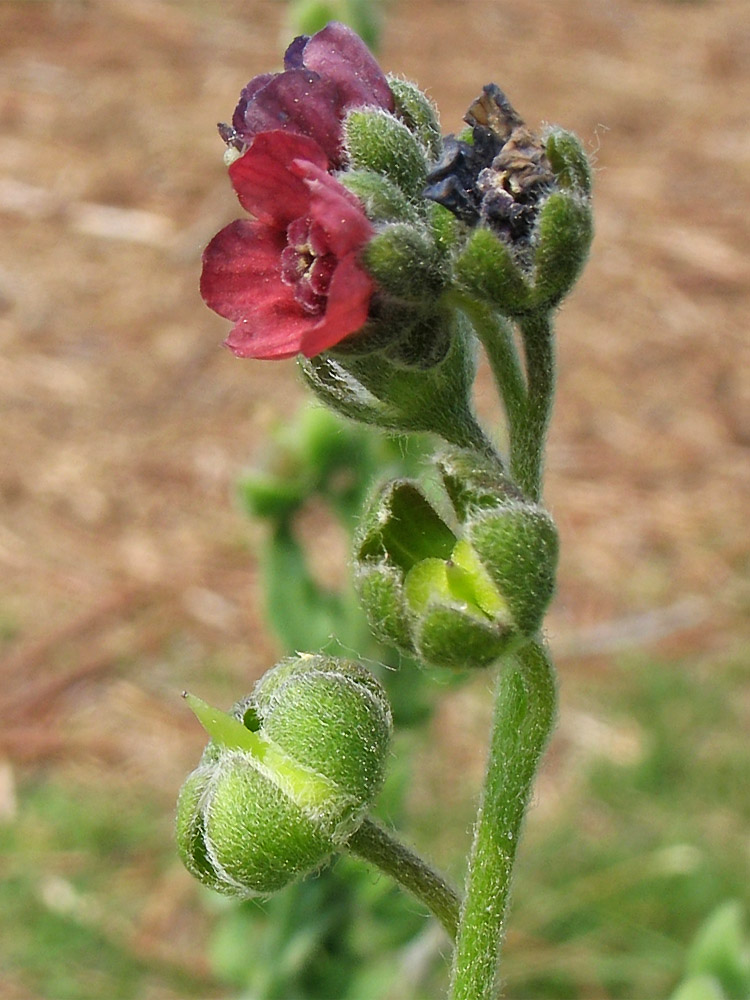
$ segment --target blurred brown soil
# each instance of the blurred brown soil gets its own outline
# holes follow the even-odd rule
[[[24,769],[51,760],[93,776],[102,762],[125,783],[143,782],[167,810],[202,741],[174,698],[210,662],[226,680],[225,702],[274,660],[275,644],[263,629],[254,552],[262,534],[232,504],[236,476],[263,450],[268,430],[304,400],[292,363],[239,362],[220,346],[228,325],[204,308],[196,288],[202,245],[237,213],[214,125],[231,114],[239,89],[252,75],[276,67],[284,44],[283,5],[275,2],[169,3],[150,0],[0,4],[0,401],[3,431],[0,440],[0,628],[5,634],[0,748]],[[747,637],[749,456],[750,134],[747,115],[750,74],[750,24],[745,3],[620,0],[552,4],[541,0],[392,0],[381,63],[427,88],[440,106],[445,132],[459,127],[462,113],[486,81],[499,82],[529,122],[552,121],[576,130],[595,156],[597,236],[589,269],[559,318],[560,381],[549,457],[547,498],[561,527],[563,549],[560,586],[549,629],[570,678],[606,663],[609,651],[647,646],[668,653],[736,647]],[[484,371],[478,408],[492,422],[498,414]]]

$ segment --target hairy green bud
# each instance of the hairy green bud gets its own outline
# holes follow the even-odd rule
[[[587,259],[593,234],[593,223],[589,202],[576,194],[560,191],[550,195],[543,204],[539,213],[535,237],[534,280],[533,302],[535,307],[550,308],[556,306],[572,287],[579,276]]]
[[[385,111],[369,109],[360,109],[349,112],[344,123],[345,143],[349,160],[353,168],[373,171],[386,177],[398,186],[408,198],[416,200],[420,198],[426,181],[427,167],[424,152],[420,143],[407,126]]]
[[[532,304],[533,290],[512,249],[489,229],[479,228],[472,232],[455,264],[455,275],[458,282],[474,297],[489,302],[507,316],[520,316],[528,312]]]
[[[473,422],[470,399],[476,364],[475,344],[467,323],[460,315],[438,306],[412,313],[411,320],[399,329],[393,329],[388,346],[363,356],[342,353],[338,348],[309,359],[300,359],[301,369],[309,386],[323,402],[344,416],[385,429],[403,432],[433,432],[452,442]],[[398,310],[403,321],[408,315]]]
[[[498,470],[480,469],[479,475],[459,492],[447,487],[460,523],[455,531],[438,513],[415,483],[401,479],[390,483],[377,493],[363,519],[355,541],[354,560],[355,583],[372,629],[377,637],[430,664],[462,668],[486,666],[536,632],[553,590],[557,551],[556,532],[549,516],[537,506],[520,500]],[[452,461],[450,476],[442,467],[448,485],[460,474],[459,461]],[[489,488],[494,475],[494,496]],[[468,461],[466,452],[458,458]]]
[[[399,223],[384,226],[368,244],[363,255],[363,263],[387,295],[409,302],[434,301],[445,282],[443,255],[425,227]]]
[[[188,777],[181,792],[177,812],[177,843],[182,860],[194,877],[215,890],[240,897],[272,893],[302,875],[318,868],[356,832],[382,783],[391,729],[391,714],[385,693],[377,680],[357,662],[304,654],[282,661],[259,681],[252,694],[236,704],[228,714],[212,708],[193,696],[186,696],[193,711],[212,737],[196,770]]]
[[[377,223],[384,222],[412,222],[417,220],[418,213],[414,205],[397,185],[381,174],[370,170],[349,170],[336,175],[340,183],[354,194],[362,203],[368,218]]]
[[[581,143],[575,134],[554,126],[546,137],[546,154],[560,188],[570,190],[585,197],[590,197],[592,189],[592,176],[590,163]]]
[[[440,157],[443,145],[438,114],[435,105],[415,84],[395,77],[389,77],[389,84],[394,97],[396,115],[416,136],[426,151],[428,158],[433,161]]]

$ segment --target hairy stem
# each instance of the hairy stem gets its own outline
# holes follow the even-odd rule
[[[372,820],[366,819],[347,843],[347,850],[372,864],[391,877],[429,908],[441,923],[452,939],[456,937],[460,905],[460,898],[455,890],[423,860]]]
[[[445,426],[435,428],[435,432],[439,434],[443,439],[452,444],[487,455],[502,465],[501,459],[493,445],[471,412],[467,410],[464,414],[451,414],[450,421],[446,421]]]
[[[453,966],[451,1000],[495,1000],[499,986],[499,960],[509,899],[513,868],[523,820],[538,765],[553,727],[556,713],[556,685],[553,667],[543,646],[533,641],[501,665],[485,785],[476,823]]]
[[[523,338],[526,360],[527,392],[523,417],[512,427],[511,444],[511,475],[528,497],[537,501],[541,499],[544,449],[554,394],[555,374],[554,343],[550,313],[535,313],[524,318],[519,324]]]
[[[509,436],[512,441],[516,437],[524,416],[526,404],[526,388],[524,375],[514,339],[512,326],[509,321],[482,304],[466,301],[461,305],[470,319],[487,355],[497,388],[505,410],[508,423]]]

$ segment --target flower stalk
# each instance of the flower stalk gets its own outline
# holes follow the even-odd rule
[[[537,642],[531,642],[500,666],[493,725],[485,783],[476,822],[452,973],[451,1000],[495,1000],[499,986],[499,960],[509,902],[513,870],[524,817],[538,766],[554,725],[556,710],[556,685],[553,667],[543,646]]]
[[[435,915],[451,938],[455,939],[457,933],[461,900],[455,889],[420,857],[398,841],[379,825],[367,818],[347,843],[349,851],[367,861],[389,876],[423,903]]]

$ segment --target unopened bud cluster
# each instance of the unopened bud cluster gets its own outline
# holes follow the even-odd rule
[[[182,859],[190,872],[206,885],[221,892],[241,897],[274,892],[299,876],[320,866],[357,830],[382,782],[391,729],[391,716],[387,698],[379,682],[359,663],[322,656],[303,655],[282,661],[258,682],[252,694],[238,702],[229,713],[221,712],[188,695],[192,708],[212,737],[196,770],[185,780],[178,805],[177,840]]]
[[[558,548],[556,529],[550,517],[539,505],[526,500],[489,463],[483,468],[475,454],[461,453],[445,457],[440,463],[447,510],[443,517],[415,482],[396,479],[377,492],[362,520],[356,539],[354,558],[355,581],[373,631],[382,639],[429,664],[458,668],[485,667],[536,633],[553,592]]]

